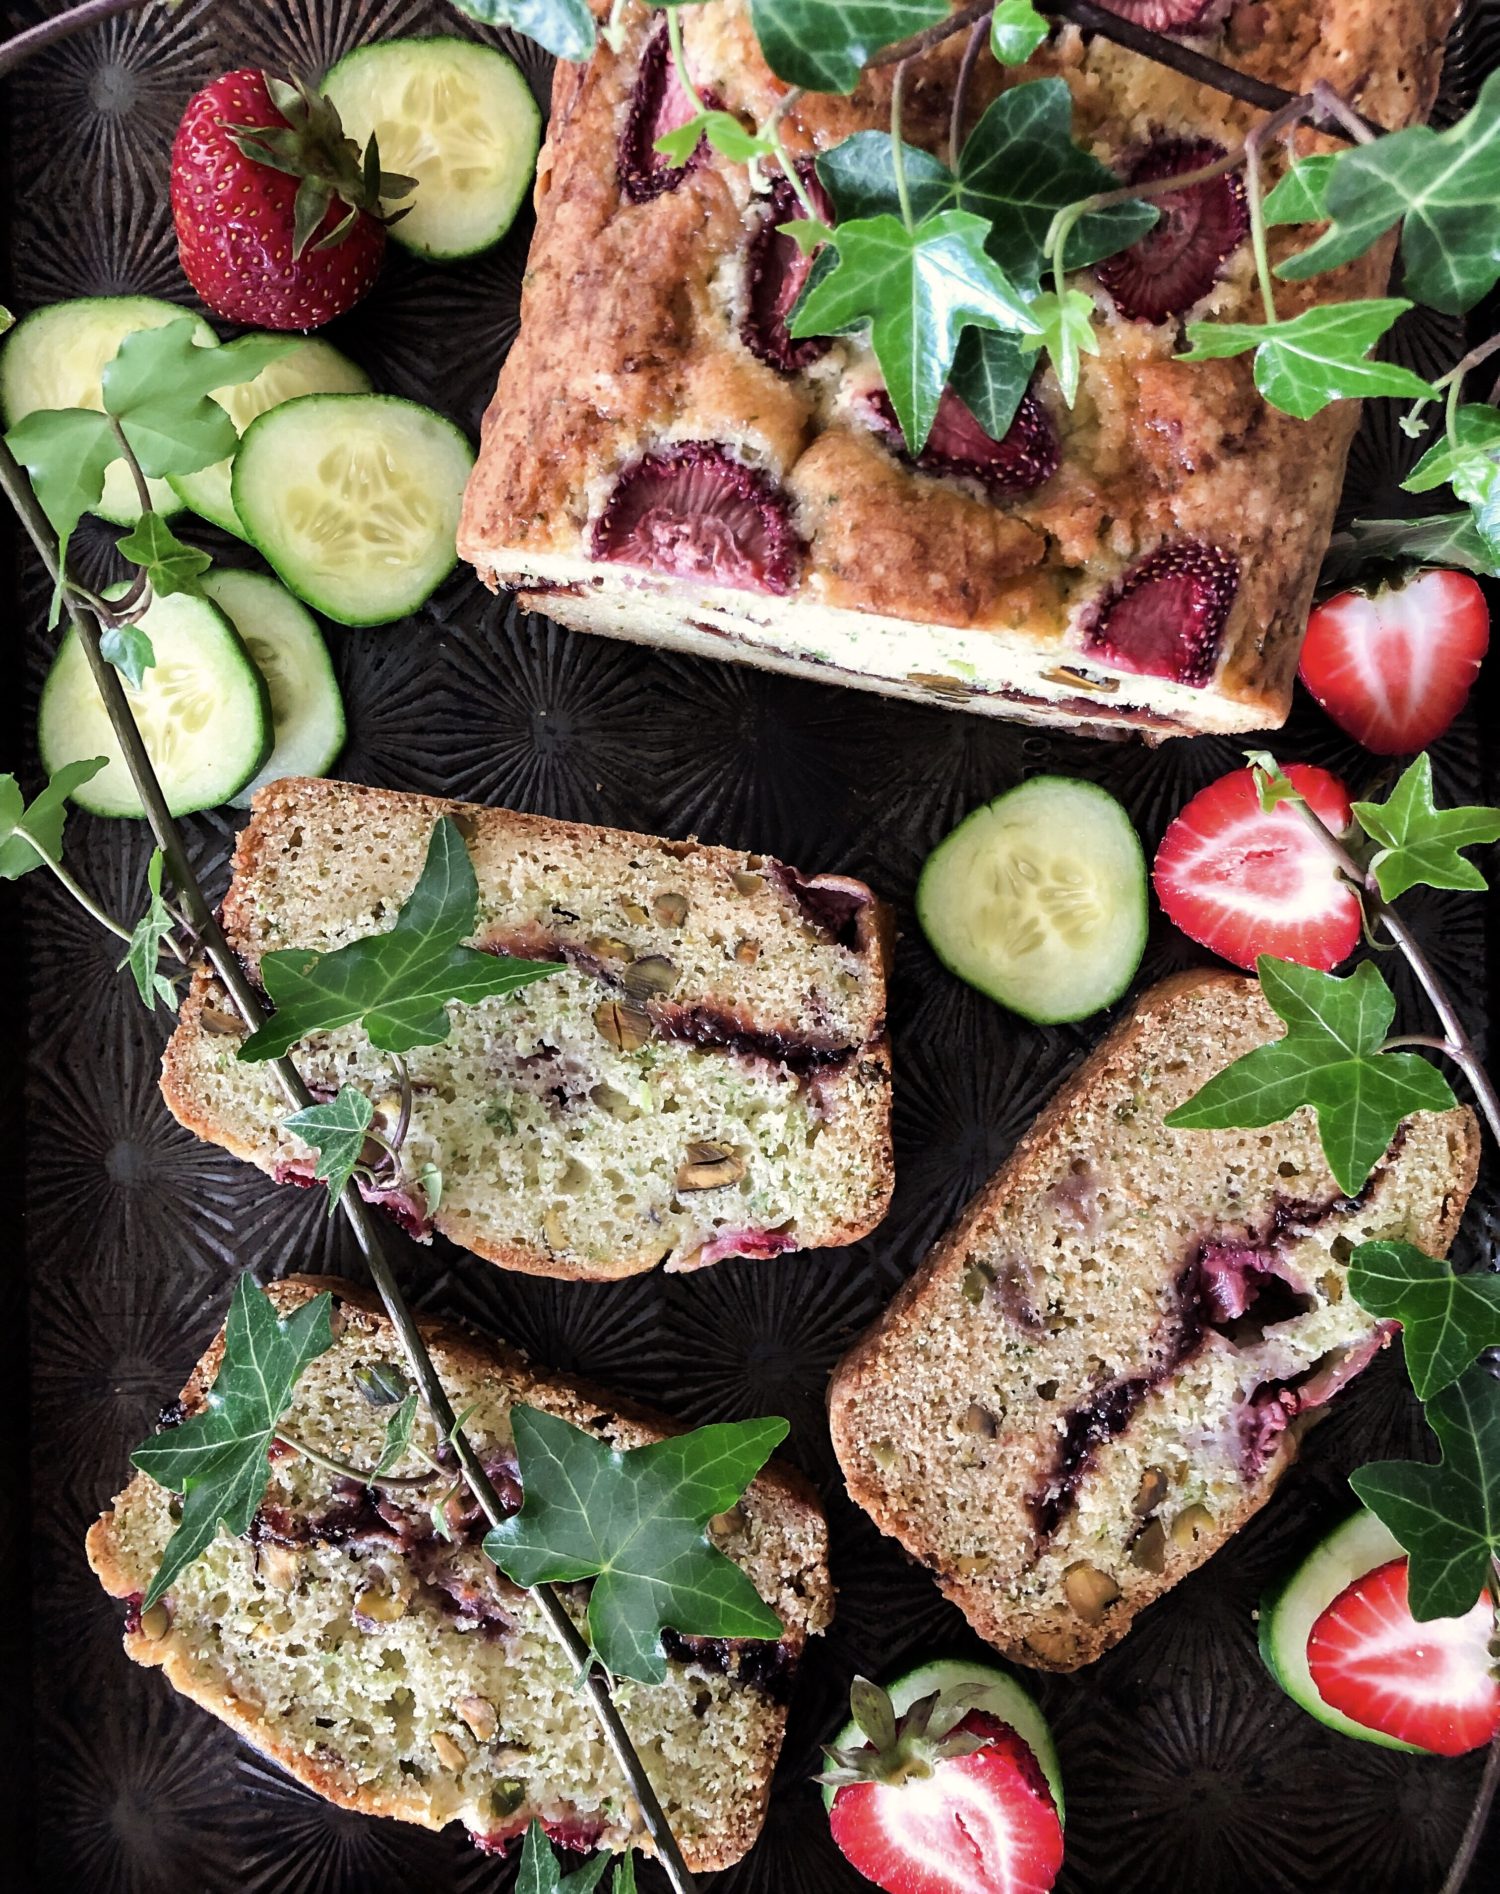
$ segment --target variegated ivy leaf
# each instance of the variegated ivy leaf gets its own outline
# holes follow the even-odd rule
[[[1232,357],[1255,351],[1254,378],[1258,390],[1273,406],[1299,419],[1309,419],[1337,399],[1389,396],[1430,399],[1435,393],[1430,384],[1402,365],[1368,360],[1369,351],[1412,304],[1398,297],[1318,305],[1288,319],[1266,324],[1197,322],[1186,325],[1191,349],[1176,359],[1191,362]]]

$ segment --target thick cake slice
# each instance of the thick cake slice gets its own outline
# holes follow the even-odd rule
[[[482,1847],[500,1848],[537,1817],[572,1847],[641,1845],[638,1818],[565,1658],[529,1599],[484,1558],[476,1509],[450,1504],[451,1542],[438,1538],[428,1510],[442,1487],[408,1498],[329,1475],[296,1453],[281,1453],[250,1534],[219,1537],[146,1614],[138,1606],[174,1526],[175,1499],[139,1474],[88,1533],[88,1555],[107,1592],[129,1601],[125,1648],[315,1791],[346,1807],[438,1828],[460,1819]],[[663,1685],[622,1688],[619,1706],[691,1868],[707,1872],[737,1861],[759,1833],[801,1649],[832,1617],[825,1523],[812,1491],[795,1473],[770,1469],[714,1528],[722,1549],[743,1567],[786,1626],[780,1642],[692,1641],[667,1633],[668,1675]],[[625,1449],[659,1437],[671,1428],[529,1366],[513,1352],[458,1330],[423,1324],[437,1370],[500,1490],[519,1497],[508,1415],[517,1401],[555,1413]],[[361,1395],[355,1373],[401,1362],[389,1324],[365,1295],[340,1282],[290,1278],[270,1291],[283,1315],[322,1289],[334,1291],[336,1345],[306,1370],[284,1424],[291,1434],[338,1458],[369,1466],[380,1456],[386,1413]],[[200,1409],[220,1362],[222,1335],[203,1358],[172,1414],[177,1422]],[[587,1590],[568,1592],[580,1622]]]
[[[1345,1198],[1325,1165],[1310,1112],[1261,1131],[1168,1131],[1162,1119],[1230,1061],[1281,1032],[1256,983],[1228,973],[1190,973],[1155,987],[1067,1084],[1000,1171],[837,1370],[830,1393],[833,1440],[853,1498],[935,1575],[981,1635],[1022,1663],[1067,1671],[1094,1658],[1123,1636],[1136,1612],[1205,1560],[1265,1502],[1293,1457],[1306,1421],[1391,1338],[1394,1326],[1368,1316],[1348,1295],[1346,1263],[1355,1245],[1372,1238],[1402,1238],[1442,1256],[1457,1229],[1478,1164],[1478,1126],[1467,1110],[1410,1117],[1358,1197]]]
[[[950,388],[922,453],[906,453],[873,353],[861,335],[792,338],[785,323],[810,267],[777,227],[799,214],[789,186],[700,148],[681,168],[654,152],[655,137],[691,114],[669,64],[661,10],[630,3],[586,66],[559,66],[536,190],[538,224],[526,274],[520,335],[505,361],[466,498],[458,545],[483,578],[575,628],[1047,724],[1168,734],[1259,729],[1282,723],[1359,407],[1339,401],[1308,423],[1270,409],[1254,388],[1251,359],[1181,362],[1187,320],[1260,321],[1242,187],[1225,177],[1162,198],[1163,222],[1131,248],[1070,280],[1097,308],[1099,354],[1084,356],[1077,404],[1065,406],[1051,369],[1035,377],[1004,440],[993,440]],[[1053,176],[1060,146],[1025,142],[1040,97],[1083,149],[1130,181],[1190,172],[1238,146],[1261,113],[1078,28],[1064,25],[1024,68],[980,58],[969,95],[968,129],[1008,90],[1034,87],[984,162],[1006,176]],[[1330,81],[1382,125],[1404,126],[1430,109],[1455,0],[1193,0],[1119,9],[1292,94]],[[760,58],[746,0],[718,0],[680,10],[687,66],[699,94],[751,126],[764,124],[788,91]],[[886,67],[845,98],[800,94],[780,122],[789,148],[805,165],[854,134],[889,132],[892,79]],[[950,123],[963,34],[911,64],[902,136],[951,164]],[[1387,240],[1338,273],[1277,288],[1279,314],[1384,293],[1392,250]],[[1307,242],[1307,233],[1274,229],[1272,260]]]
[[[890,923],[865,884],[835,876],[810,877],[763,857],[321,780],[285,779],[262,790],[238,846],[223,918],[229,940],[252,975],[269,948],[330,948],[391,926],[419,875],[435,819],[450,813],[465,833],[479,884],[479,924],[472,944],[493,952],[559,962],[560,972],[513,995],[453,1009],[449,1039],[407,1055],[414,1098],[398,1187],[379,1196],[415,1235],[433,1228],[509,1269],[599,1279],[854,1241],[882,1219],[892,1190],[885,990]],[[244,1030],[210,972],[200,968],[164,1060],[163,1095],[180,1122],[282,1180],[309,1181],[315,1153],[280,1126],[288,1110],[268,1067],[236,1061]],[[377,1101],[377,1124],[388,1131],[397,1113],[393,1066],[355,1028],[316,1036],[296,1053],[308,1085],[330,1096],[350,1082]],[[428,1164],[443,1174],[439,1206],[432,1216],[419,1180]]]

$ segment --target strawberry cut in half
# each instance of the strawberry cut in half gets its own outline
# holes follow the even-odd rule
[[[993,1718],[975,1713],[956,1726],[960,1733],[983,1737],[985,1745],[969,1754],[934,1761],[928,1774],[896,1782],[859,1782],[838,1789],[830,1817],[833,1837],[854,1868],[889,1894],[1048,1894],[1063,1862],[1063,1831],[1050,1792],[1032,1753],[1014,1732]]]
[[[1438,1755],[1458,1756],[1487,1745],[1500,1731],[1500,1687],[1490,1646],[1496,1630],[1495,1607],[1486,1592],[1464,1616],[1419,1623],[1412,1616],[1408,1600],[1408,1560],[1398,1557],[1360,1576],[1332,1601],[1314,1623],[1307,1647],[1308,1666],[1317,1692],[1328,1705],[1365,1727]]]
[[[1164,912],[1186,935],[1248,971],[1263,953],[1329,972],[1352,953],[1361,936],[1362,916],[1357,893],[1342,879],[1303,816],[1286,800],[1263,812],[1254,772],[1249,767],[1222,777],[1195,795],[1168,827],[1156,856],[1152,878]],[[1284,773],[1322,821],[1337,833],[1348,827],[1351,817],[1348,793],[1336,777],[1315,766],[1292,764]]]
[[[1370,592],[1348,591],[1318,606],[1310,616],[1299,672],[1306,687],[1343,731],[1377,755],[1398,755],[1419,751],[1443,735],[1463,708],[1489,643],[1489,614],[1479,583],[1467,573],[1429,568],[1399,585],[1385,584]]]

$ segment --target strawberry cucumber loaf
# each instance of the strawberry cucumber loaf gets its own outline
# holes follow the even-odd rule
[[[526,276],[520,335],[503,368],[464,508],[458,544],[483,578],[573,627],[1050,724],[1165,734],[1262,729],[1282,722],[1359,407],[1340,401],[1305,423],[1271,409],[1254,390],[1251,360],[1175,361],[1187,318],[1260,319],[1241,183],[1228,176],[1159,199],[1163,220],[1130,248],[1071,278],[1097,304],[1100,353],[1084,357],[1077,404],[1065,407],[1050,369],[1035,378],[1004,440],[991,439],[950,387],[917,460],[905,453],[876,363],[862,334],[794,340],[785,320],[811,266],[775,227],[800,213],[789,187],[701,147],[678,167],[652,147],[692,109],[669,60],[662,12],[633,3],[585,66],[560,66],[536,190],[538,226]],[[1037,122],[1069,124],[1076,144],[1130,182],[1198,169],[1241,142],[1256,110],[1067,25],[1024,68],[979,62],[968,117],[1010,114],[996,163],[1024,169]],[[1119,8],[1296,94],[1326,79],[1386,127],[1412,123],[1430,108],[1456,0],[1165,0]],[[681,8],[687,70],[704,99],[758,125],[786,91],[759,56],[746,0]],[[783,119],[788,146],[806,164],[853,134],[889,128],[891,71],[868,73],[852,97],[803,96]],[[913,65],[903,119],[904,137],[949,162],[949,118],[963,35]],[[1383,292],[1392,250],[1384,243],[1339,272],[1278,290],[1282,313]],[[1056,170],[1055,145],[1030,150],[1035,168]]]
[[[1148,992],[1091,1056],[836,1373],[829,1396],[834,1444],[852,1497],[934,1574],[980,1634],[1020,1663],[1066,1671],[1093,1659],[1123,1636],[1138,1611],[1211,1555],[1268,1500],[1311,1417],[1394,1336],[1348,1294],[1347,1259],[1361,1241],[1399,1238],[1442,1256],[1457,1230],[1478,1165],[1478,1126],[1466,1108],[1409,1117],[1357,1196],[1345,1196],[1328,1169],[1310,1110],[1263,1130],[1169,1130],[1162,1120],[1226,1065],[1281,1030],[1256,982],[1227,972],[1184,973]]]
[[[412,1097],[399,1178],[375,1195],[417,1236],[433,1230],[512,1270],[594,1280],[852,1242],[880,1222],[892,1191],[889,1048],[884,1015],[890,919],[863,883],[832,875],[806,876],[776,859],[324,780],[284,779],[261,789],[239,840],[222,923],[251,977],[269,949],[328,949],[390,928],[416,883],[437,818],[451,815],[465,837],[478,884],[477,948],[557,965],[556,973],[510,995],[452,1009],[448,1038],[406,1054]],[[269,1065],[238,1060],[245,1029],[211,971],[200,966],[163,1062],[163,1096],[186,1127],[285,1180],[309,1183],[317,1155],[282,1124],[289,1111]],[[376,1102],[376,1130],[389,1133],[399,1112],[395,1069],[357,1026],[316,1034],[297,1048],[307,1085],[324,1098],[350,1083]],[[442,1175],[436,1208],[422,1179],[433,1166]]]

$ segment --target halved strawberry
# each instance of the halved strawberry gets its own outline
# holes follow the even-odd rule
[[[1237,595],[1240,571],[1238,560],[1214,546],[1193,540],[1167,541],[1127,571],[1093,605],[1083,622],[1084,649],[1129,673],[1163,677],[1196,688],[1206,687],[1218,662],[1223,631]]]
[[[1220,24],[1229,9],[1229,0],[1107,0],[1109,10],[1154,32],[1170,34],[1207,33]]]
[[[1327,972],[1347,958],[1361,939],[1361,907],[1355,891],[1343,880],[1301,814],[1285,800],[1268,813],[1261,809],[1254,772],[1248,768],[1221,777],[1194,796],[1166,831],[1154,862],[1153,881],[1164,912],[1186,935],[1239,966],[1252,970],[1259,955],[1268,954]],[[1293,764],[1284,773],[1324,823],[1338,833],[1350,823],[1349,793],[1334,776],[1314,766]]]
[[[1126,249],[1102,261],[1096,268],[1097,279],[1110,293],[1120,313],[1129,319],[1156,323],[1189,310],[1213,289],[1223,264],[1248,234],[1249,222],[1244,183],[1235,172],[1159,195],[1153,201],[1160,214],[1158,224]],[[1200,170],[1224,158],[1224,148],[1213,140],[1158,136],[1126,169],[1126,183],[1140,184]]]
[[[766,475],[745,465],[718,443],[692,441],[667,444],[624,469],[593,530],[593,557],[719,585],[784,594],[794,586],[803,547],[792,523],[787,499]]]
[[[1346,591],[1312,611],[1299,667],[1303,682],[1342,730],[1378,755],[1397,755],[1421,750],[1443,734],[1463,708],[1489,643],[1489,614],[1481,588],[1469,573],[1428,569],[1398,585],[1382,585],[1372,592]]]
[[[1053,1887],[1063,1861],[1063,1831],[1053,1800],[1034,1755],[1011,1728],[978,1712],[958,1723],[955,1731],[985,1740],[973,1753],[935,1760],[925,1773],[910,1773],[901,1781],[851,1783],[837,1789],[830,1817],[833,1838],[855,1868],[889,1894],[1045,1894]]]
[[[1364,1574],[1345,1589],[1315,1621],[1307,1646],[1308,1666],[1317,1691],[1328,1705],[1366,1727],[1443,1756],[1458,1756],[1488,1744],[1500,1730],[1500,1686],[1490,1648],[1496,1626],[1495,1607],[1485,1592],[1465,1616],[1418,1623],[1411,1615],[1408,1599],[1408,1560],[1399,1557]]]

